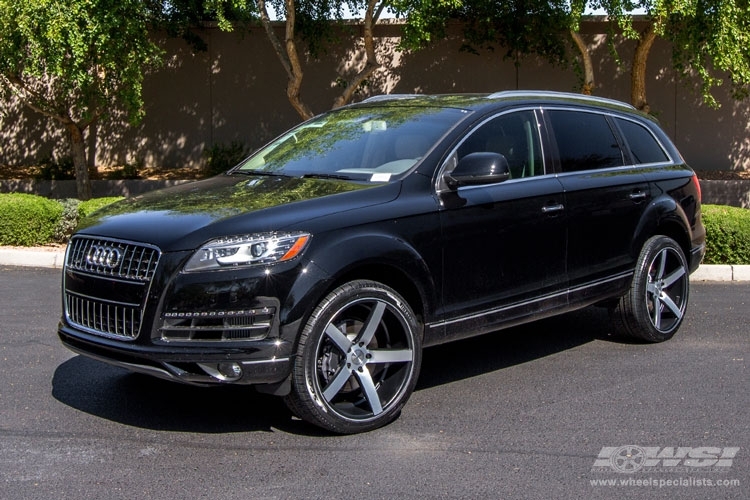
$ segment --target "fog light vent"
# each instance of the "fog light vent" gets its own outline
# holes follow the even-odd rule
[[[215,364],[210,364],[200,363],[197,365],[209,375],[219,380],[229,382],[239,380],[243,373],[240,363],[228,361],[230,362],[222,362]]]

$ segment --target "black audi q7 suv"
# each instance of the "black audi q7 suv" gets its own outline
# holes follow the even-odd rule
[[[60,338],[72,351],[135,371],[190,384],[254,384],[259,391],[281,395],[297,416],[333,432],[351,433],[372,430],[395,419],[416,385],[423,347],[490,332],[598,303],[610,307],[615,330],[653,343],[669,339],[678,330],[688,305],[689,274],[699,266],[705,251],[699,182],[655,120],[620,102],[571,94],[511,91],[488,95],[380,96],[312,118],[277,138],[223,175],[115,203],[84,221],[71,239],[65,257]]]

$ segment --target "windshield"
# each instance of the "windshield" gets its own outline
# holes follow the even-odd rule
[[[465,112],[457,109],[395,106],[387,107],[342,109],[323,115],[305,123],[283,135],[247,159],[235,172],[310,177],[328,177],[380,182],[386,182],[412,168],[455,123],[465,116]]]

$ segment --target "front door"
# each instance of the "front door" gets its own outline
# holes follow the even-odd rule
[[[537,115],[533,109],[501,114],[481,124],[458,147],[452,161],[474,152],[496,152],[504,155],[509,163],[512,178],[500,183],[441,190],[444,282],[442,288],[443,304],[448,336],[454,338],[470,330],[492,331],[500,321],[505,324],[566,302],[566,221],[562,186],[554,175],[547,175],[543,159]]]

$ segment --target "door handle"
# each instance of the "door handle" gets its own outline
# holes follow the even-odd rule
[[[556,204],[552,205],[547,205],[542,207],[542,212],[545,214],[550,214],[562,211],[564,210],[564,205],[562,204]]]
[[[637,203],[643,201],[647,198],[647,193],[643,191],[635,191],[629,195],[629,198],[633,201]]]

